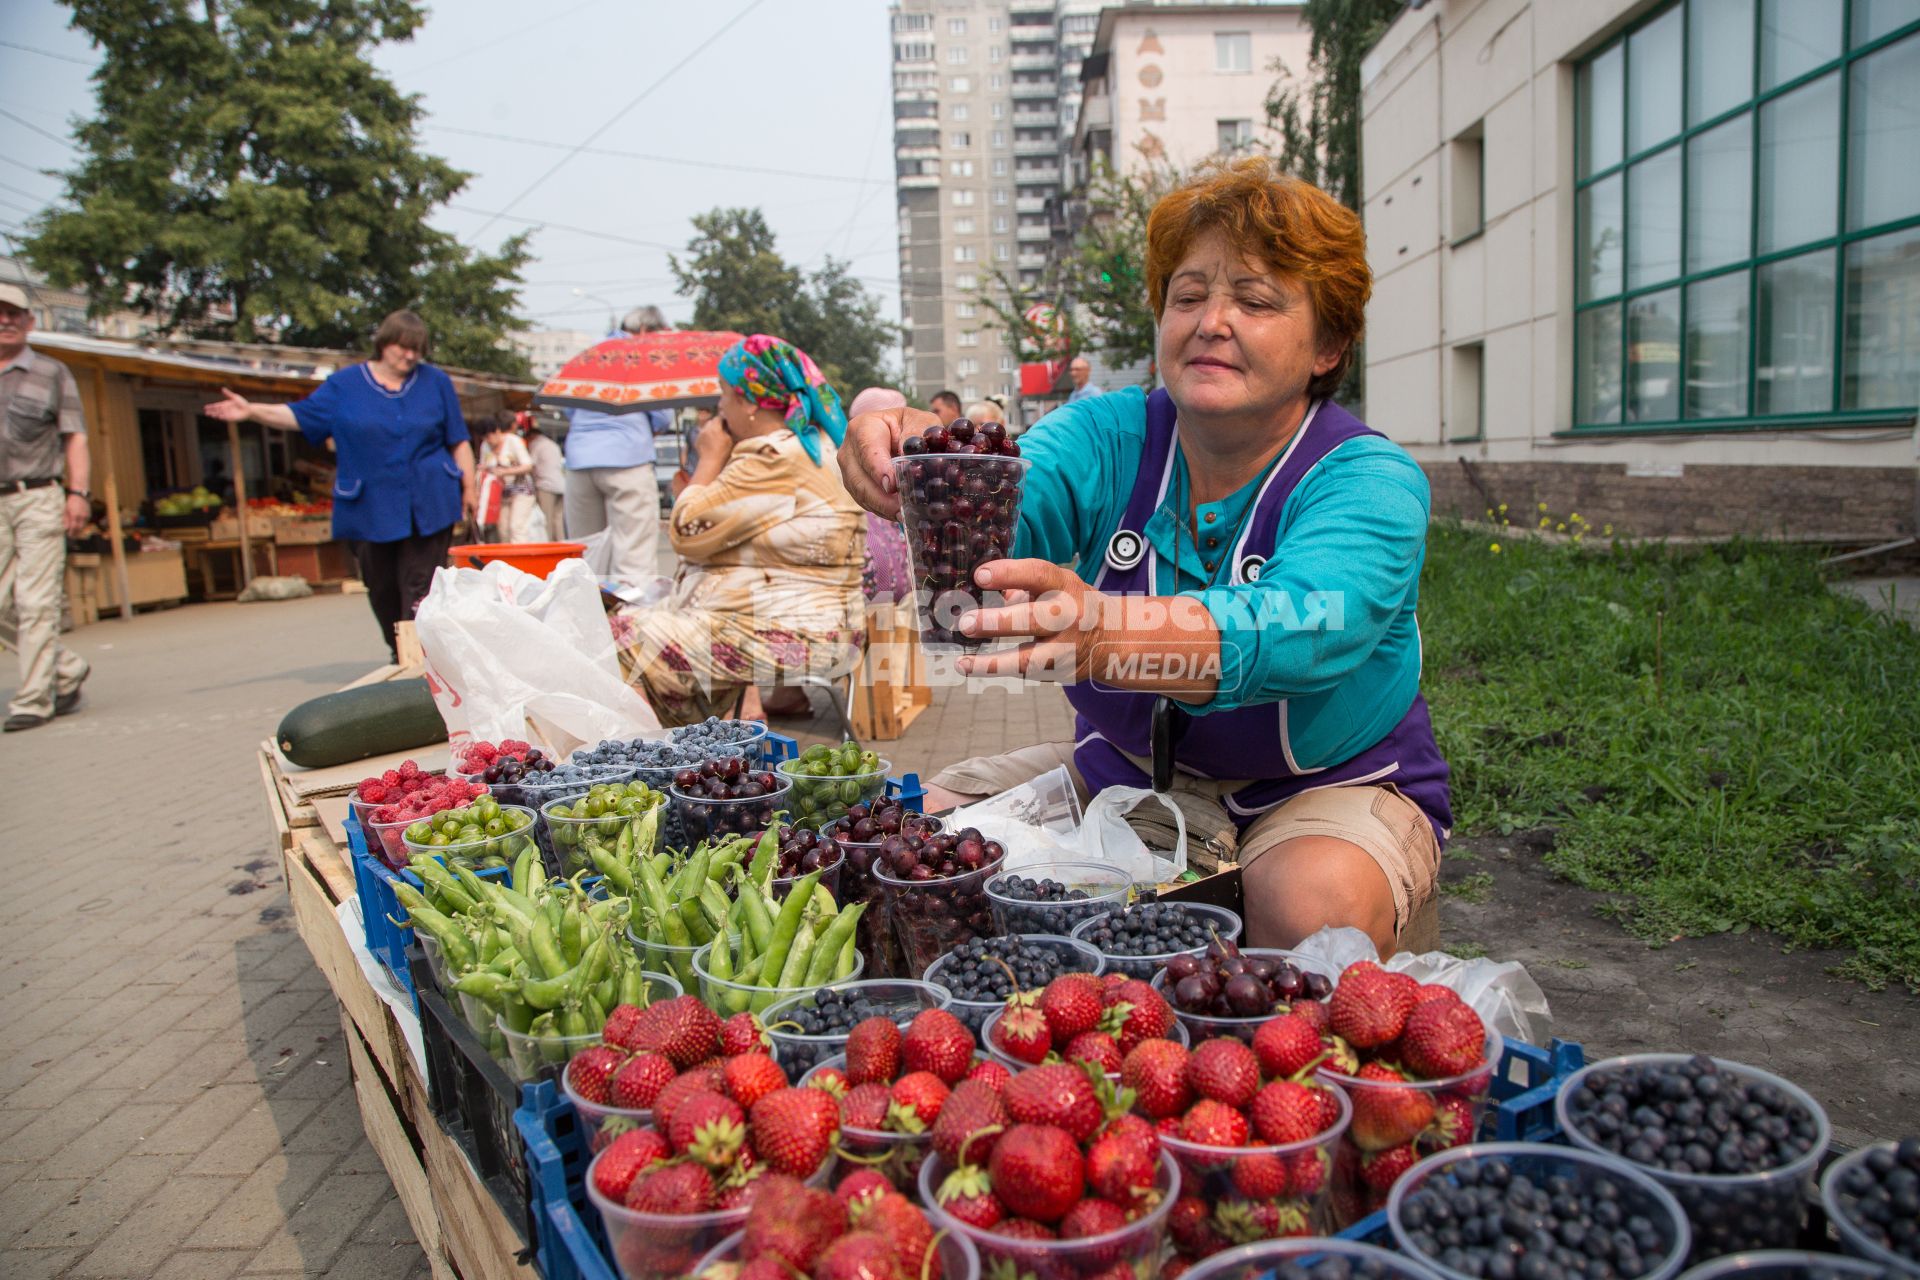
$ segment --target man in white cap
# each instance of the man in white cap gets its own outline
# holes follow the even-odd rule
[[[34,323],[28,297],[17,284],[0,284],[0,475],[0,644],[18,649],[21,672],[19,687],[9,704],[3,730],[9,733],[38,727],[79,708],[81,685],[90,673],[86,662],[58,641],[67,535],[82,530],[90,517],[89,455],[78,389],[70,372],[62,363],[33,351],[26,343]]]

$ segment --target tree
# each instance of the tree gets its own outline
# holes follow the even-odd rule
[[[1278,75],[1264,103],[1268,127],[1280,133],[1279,163],[1288,172],[1318,186],[1355,211],[1362,211],[1361,141],[1361,60],[1405,6],[1403,0],[1307,0],[1303,16],[1313,32],[1304,80],[1277,58],[1268,68]]]
[[[845,400],[869,386],[893,386],[897,379],[885,356],[900,339],[900,327],[883,318],[881,301],[848,271],[848,263],[829,256],[810,275],[784,259],[760,209],[718,208],[693,217],[695,233],[684,254],[669,256],[679,295],[694,300],[693,328],[769,334],[782,337],[811,356]]]
[[[463,189],[470,175],[416,148],[419,99],[401,93],[367,58],[377,44],[410,39],[424,15],[410,0],[67,0],[77,26],[105,52],[95,78],[97,112],[76,130],[81,159],[65,177],[64,205],[37,217],[24,251],[54,282],[87,290],[97,312],[129,306],[150,316],[159,330],[308,346],[359,348],[388,311],[411,306],[433,325],[437,360],[524,377],[526,360],[501,345],[518,299],[519,272],[529,257],[524,236],[509,237],[495,253],[482,253],[427,225],[430,212]]]

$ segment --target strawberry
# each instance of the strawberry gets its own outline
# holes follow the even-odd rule
[[[1308,1023],[1323,1039],[1330,1033],[1331,1027],[1330,1011],[1326,1002],[1314,1000],[1300,1000],[1290,1005],[1290,1015]]]
[[[675,1109],[690,1096],[703,1091],[724,1092],[724,1075],[717,1069],[703,1067],[686,1072],[669,1081],[655,1096],[652,1108],[654,1125],[664,1130],[669,1129]]]
[[[640,1212],[659,1215],[684,1216],[706,1212],[713,1207],[716,1191],[708,1169],[697,1163],[673,1163],[651,1169],[633,1183],[625,1200],[626,1207]]]
[[[898,1193],[881,1196],[853,1207],[849,1214],[857,1231],[875,1233],[885,1242],[901,1275],[938,1280],[941,1270],[935,1251],[935,1231],[920,1207]]]
[[[648,1011],[632,1004],[620,1004],[608,1012],[601,1034],[603,1042],[618,1049],[633,1051],[642,1047],[639,1034],[641,1028],[644,1024],[653,1020]]]
[[[1300,1207],[1290,1203],[1256,1202],[1234,1199],[1225,1201],[1216,1207],[1214,1221],[1218,1230],[1232,1243],[1243,1244],[1284,1236],[1307,1234],[1307,1216]]]
[[[1064,1046],[1076,1036],[1096,1028],[1104,1011],[1101,988],[1097,978],[1084,974],[1064,974],[1050,981],[1040,994],[1039,1008],[1051,1033],[1054,1046]]]
[[[911,1134],[925,1133],[937,1119],[950,1093],[948,1085],[932,1072],[916,1071],[907,1074],[893,1084],[890,1095],[891,1100],[886,1119],[886,1126],[890,1131]]]
[[[929,1070],[951,1086],[963,1078],[973,1063],[975,1044],[971,1032],[958,1018],[946,1010],[926,1009],[915,1016],[902,1039],[902,1060],[909,1071]]]
[[[1320,1035],[1309,1019],[1294,1014],[1269,1020],[1261,1025],[1254,1035],[1252,1048],[1266,1077],[1283,1079],[1297,1075],[1324,1052]]]
[[[891,1101],[891,1091],[888,1085],[876,1082],[854,1086],[840,1102],[840,1119],[843,1128],[880,1132],[885,1126]]]
[[[703,1091],[686,1098],[675,1110],[667,1134],[676,1154],[690,1157],[712,1168],[721,1169],[728,1165],[745,1140],[745,1113],[737,1102],[721,1093]]]
[[[1144,1141],[1138,1132],[1112,1127],[1087,1146],[1086,1157],[1087,1182],[1099,1196],[1123,1206],[1134,1206],[1151,1194],[1156,1175],[1157,1138],[1143,1120],[1129,1116],[1145,1132]]]
[[[768,1093],[789,1084],[786,1074],[771,1056],[762,1051],[751,1051],[726,1058],[721,1068],[726,1091],[741,1107],[750,1109],[753,1104]]]
[[[1288,1174],[1290,1194],[1295,1197],[1304,1198],[1316,1194],[1324,1183],[1329,1162],[1324,1149],[1316,1147],[1301,1151],[1288,1158]]]
[[[1191,1095],[1184,1075],[1189,1052],[1173,1040],[1145,1040],[1124,1055],[1121,1073],[1122,1084],[1135,1092],[1135,1108],[1152,1120],[1179,1114],[1185,1111]]]
[[[637,1174],[671,1155],[671,1149],[666,1139],[653,1129],[638,1129],[620,1134],[594,1161],[591,1174],[594,1186],[606,1198],[616,1204],[623,1204]]]
[[[1364,1154],[1360,1161],[1360,1177],[1367,1187],[1382,1195],[1388,1192],[1399,1177],[1412,1167],[1420,1158],[1411,1142]]]
[[[1018,1124],[1003,1134],[995,1145],[988,1166],[993,1188],[1010,1213],[1048,1224],[1057,1223],[1081,1196],[1084,1186],[1084,1160],[1076,1140],[1064,1129],[1044,1124]]]
[[[1412,991],[1414,1007],[1436,1000],[1461,1002],[1460,996],[1452,988],[1437,984],[1418,984]]]
[[[1410,1073],[1419,1078],[1436,1079],[1464,1074],[1485,1061],[1486,1030],[1475,1010],[1457,999],[1450,1001],[1434,999],[1416,1006],[1409,1015],[1401,1035],[1401,1060]]]
[[[773,1171],[804,1178],[813,1175],[827,1156],[839,1127],[838,1107],[831,1097],[820,1090],[789,1087],[773,1091],[756,1102],[750,1114],[753,1144],[758,1155]]]
[[[1474,1139],[1475,1117],[1471,1102],[1465,1097],[1448,1095],[1437,1098],[1435,1118],[1420,1140],[1423,1150],[1431,1151],[1461,1145]]]
[[[742,1178],[734,1177],[741,1169],[737,1160],[735,1165],[721,1181],[716,1195],[714,1209],[727,1210],[749,1207],[765,1179],[757,1168],[752,1169]],[[748,1157],[751,1147],[741,1147],[740,1157]]]
[[[872,1231],[855,1231],[837,1239],[823,1251],[810,1269],[813,1280],[899,1280],[900,1272],[888,1242]]]
[[[987,1082],[966,1080],[954,1089],[945,1102],[932,1129],[931,1145],[949,1165],[957,1166],[966,1163],[984,1164],[994,1143],[1009,1123],[1009,1115],[1001,1095]]]
[[[1413,1006],[1412,990],[1419,985],[1404,974],[1391,974],[1370,961],[1359,961],[1349,966],[1343,973],[1329,1000],[1331,1023],[1333,1031],[1357,1050],[1371,1049],[1386,1045],[1399,1037]]]
[[[936,1192],[936,1198],[941,1208],[963,1223],[983,1230],[994,1227],[1005,1217],[1006,1209],[994,1192],[985,1169],[977,1165],[963,1165],[949,1173]]]
[[[611,1106],[627,1110],[650,1110],[661,1094],[677,1075],[674,1065],[663,1056],[655,1053],[641,1053],[626,1059],[609,1080],[606,1102]]]
[[[1324,1057],[1321,1065],[1329,1071],[1342,1076],[1353,1076],[1360,1066],[1359,1056],[1349,1044],[1337,1035],[1323,1037],[1322,1046]]]
[[[1068,1063],[1089,1063],[1104,1074],[1118,1074],[1123,1060],[1117,1042],[1105,1032],[1094,1030],[1078,1034],[1068,1042],[1061,1055]]]
[[[787,1266],[771,1254],[744,1263],[734,1275],[732,1280],[791,1280],[792,1273]],[[1163,1279],[1171,1274],[1163,1269]]]
[[[889,1084],[899,1075],[902,1039],[900,1029],[892,1019],[876,1015],[856,1024],[849,1033],[846,1048],[846,1078],[852,1084],[876,1083]]]
[[[693,1066],[716,1054],[719,1046],[720,1020],[697,996],[684,995],[652,1005],[646,1012],[651,1015],[640,1028],[635,1048],[661,1052],[681,1068]]]
[[[1250,1117],[1254,1131],[1263,1143],[1288,1144],[1307,1140],[1322,1132],[1320,1096],[1331,1096],[1330,1091],[1286,1080],[1278,1080],[1263,1087],[1253,1100]]]
[[[844,1097],[851,1086],[845,1074],[839,1067],[824,1066],[816,1069],[807,1076],[804,1087],[819,1089],[836,1098]]]
[[[1004,1010],[995,1021],[990,1035],[994,1046],[1010,1057],[1027,1064],[1039,1064],[1047,1058],[1053,1043],[1052,1034],[1042,1013],[1030,1003],[1024,1003],[1028,996],[1010,997]]]
[[[1185,1078],[1190,1089],[1200,1097],[1212,1099],[1233,1108],[1243,1108],[1249,1105],[1260,1088],[1260,1063],[1253,1050],[1236,1037],[1218,1037],[1204,1042],[1189,1055],[1185,1070]]]
[[[729,1057],[764,1050],[769,1044],[758,1016],[749,1010],[731,1015],[722,1022],[719,1033],[720,1049],[723,1056]]]
[[[754,1211],[748,1216],[740,1249],[743,1261],[771,1255],[804,1274],[834,1240],[846,1234],[849,1221],[847,1206],[832,1193],[808,1187],[796,1179],[773,1174],[761,1179],[762,1185],[754,1198]]]
[[[893,1192],[893,1188],[884,1176],[877,1171],[869,1168],[861,1168],[845,1176],[835,1188],[835,1195],[850,1207],[874,1195]]]
[[[612,1077],[627,1057],[624,1053],[603,1044],[589,1047],[574,1055],[567,1067],[567,1082],[572,1091],[589,1103],[606,1105]]]
[[[1225,1247],[1225,1241],[1214,1227],[1211,1210],[1207,1203],[1195,1196],[1187,1195],[1177,1200],[1170,1210],[1168,1221],[1169,1232],[1180,1251],[1190,1257],[1205,1257]]]
[[[1378,1151],[1408,1143],[1434,1120],[1435,1110],[1432,1095],[1425,1090],[1409,1085],[1405,1074],[1386,1064],[1370,1063],[1360,1068],[1351,1091],[1353,1113],[1348,1135],[1362,1151]]]
[[[987,1084],[997,1093],[1002,1091],[1011,1078],[1012,1072],[1000,1063],[986,1059],[982,1059],[974,1064],[964,1079],[980,1081]]]
[[[1290,1185],[1290,1177],[1287,1163],[1282,1157],[1271,1152],[1255,1150],[1242,1155],[1234,1160],[1231,1172],[1232,1185],[1239,1194],[1251,1200],[1271,1200],[1286,1194]]]
[[[1250,1136],[1247,1118],[1232,1107],[1212,1099],[1203,1098],[1193,1104],[1182,1118],[1179,1135],[1183,1141],[1199,1145],[1217,1147],[1240,1147],[1246,1145]]]
[[[1094,1085],[1083,1067],[1055,1064],[1032,1068],[1016,1076],[1009,1082],[1003,1097],[1008,1114],[1016,1123],[1050,1125],[1066,1130],[1077,1143],[1091,1136],[1105,1118],[1105,1111]]]
[[[1127,1214],[1119,1205],[1097,1197],[1082,1199],[1072,1206],[1058,1223],[1058,1235],[1061,1240],[1085,1240],[1119,1231],[1128,1224]],[[1083,1272],[1114,1264],[1133,1247],[1123,1238],[1083,1248],[1077,1261]]]
[[[1137,979],[1127,979],[1109,988],[1105,995],[1106,1009],[1099,1026],[1115,1036],[1124,1055],[1143,1040],[1167,1037],[1175,1021],[1171,1007],[1147,982]]]

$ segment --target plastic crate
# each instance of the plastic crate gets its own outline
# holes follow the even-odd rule
[[[416,997],[416,1013],[418,1009],[418,990],[409,964],[409,950],[414,939],[411,927],[397,922],[404,917],[393,886],[401,880],[424,892],[425,883],[409,871],[396,871],[379,856],[370,852],[363,829],[351,811],[345,823],[359,901],[366,946],[386,967],[399,985]],[[492,868],[475,873],[481,878],[505,880],[511,877],[507,868]]]
[[[586,1199],[583,1176],[590,1157],[570,1104],[553,1111],[525,1105],[515,1114],[529,1169],[536,1266],[545,1280],[616,1280],[599,1214]]]
[[[1492,1108],[1483,1116],[1481,1140],[1544,1142],[1558,1142],[1563,1136],[1554,1114],[1553,1101],[1564,1079],[1585,1065],[1584,1047],[1579,1043],[1556,1039],[1545,1049],[1506,1037],[1503,1052],[1491,1085]],[[1374,1212],[1338,1233],[1338,1237],[1392,1248],[1385,1210]]]
[[[889,778],[886,783],[886,797],[898,800],[907,808],[916,812],[923,812],[925,790],[917,773],[908,773],[897,779]],[[769,766],[799,757],[800,748],[796,739],[770,731],[763,741],[762,763]]]
[[[461,1149],[509,1222],[528,1244],[528,1257],[535,1234],[531,1174],[525,1141],[516,1122],[516,1114],[525,1109],[557,1129],[578,1128],[573,1108],[552,1081],[523,1085],[513,1080],[504,1066],[492,1058],[457,1011],[432,989],[423,953],[416,945],[408,953],[416,978],[416,995],[426,1056],[428,1098],[436,1119]]]

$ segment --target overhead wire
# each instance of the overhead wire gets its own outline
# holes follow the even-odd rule
[[[861,177],[812,170],[808,171],[661,155],[615,148],[579,146],[558,141],[448,125],[429,120],[421,122],[423,128],[457,135],[545,148],[567,150],[574,154],[603,156],[719,171],[844,184],[891,187],[893,180]]]

